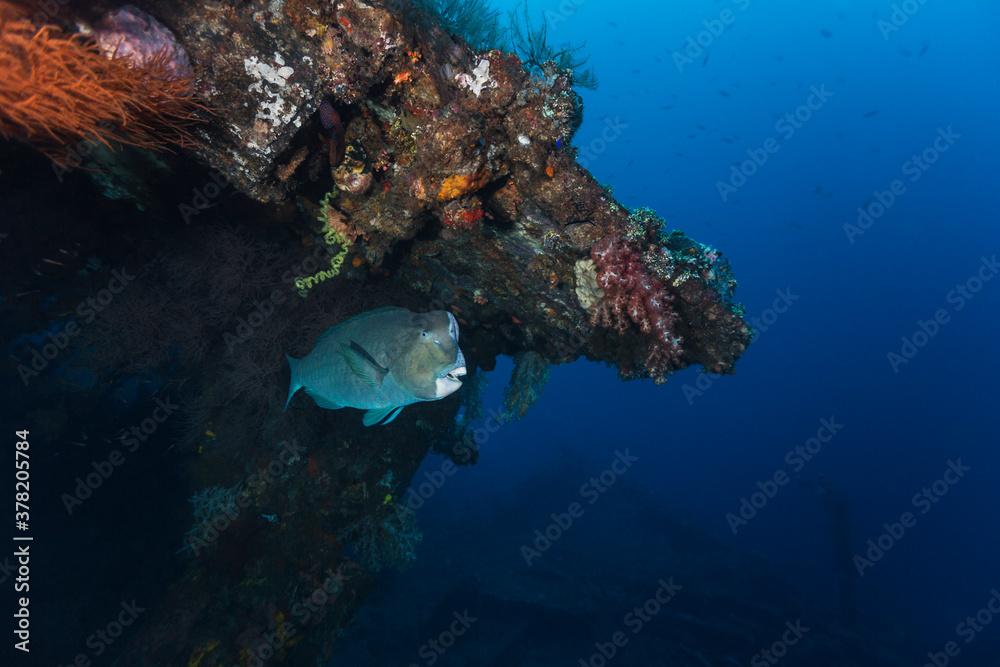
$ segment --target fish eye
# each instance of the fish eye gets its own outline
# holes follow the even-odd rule
[[[425,339],[428,338],[429,338],[430,334],[429,331],[425,330],[422,330],[420,336]]]

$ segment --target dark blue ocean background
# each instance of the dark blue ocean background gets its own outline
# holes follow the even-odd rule
[[[1000,251],[1000,133],[997,128],[1000,5],[971,0],[894,3],[883,0],[806,2],[532,0],[532,15],[548,15],[550,41],[584,43],[601,86],[585,92],[585,120],[575,142],[591,171],[628,207],[651,206],[673,226],[725,252],[740,282],[737,294],[759,334],[732,376],[716,378],[688,368],[660,388],[647,381],[622,383],[613,368],[582,362],[554,368],[542,398],[524,418],[483,435],[479,462],[448,477],[417,512],[425,537],[415,566],[383,581],[342,646],[345,658],[388,641],[418,664],[417,647],[432,624],[423,616],[449,581],[500,578],[525,565],[520,549],[528,536],[579,497],[579,487],[625,450],[639,459],[565,535],[574,548],[544,553],[564,566],[597,560],[606,571],[627,573],[637,560],[656,562],[627,514],[672,516],[737,550],[765,558],[794,593],[816,610],[836,611],[842,594],[827,503],[831,497],[849,510],[849,545],[858,556],[906,511],[916,520],[877,563],[855,578],[859,626],[893,634],[909,647],[915,664],[956,636],[956,624],[983,607],[1000,584],[997,475],[1000,278],[988,264]],[[726,516],[781,471],[789,477],[751,520],[733,530]],[[979,633],[963,664],[998,664],[999,623]],[[825,419],[837,432],[808,462],[785,457],[817,434]],[[942,478],[952,462],[969,470],[932,503],[914,497]],[[492,374],[484,406],[498,410],[511,365],[508,359]],[[575,666],[602,637],[579,636],[558,662]],[[772,151],[744,182],[733,180],[734,169],[769,145]],[[431,457],[414,484],[436,477],[444,459]],[[596,510],[604,503],[616,507],[611,520]]]

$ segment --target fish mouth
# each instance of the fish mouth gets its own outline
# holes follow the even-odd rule
[[[466,361],[460,348],[458,349],[456,357],[451,369],[444,372],[436,378],[435,385],[435,393],[438,398],[442,398],[455,392],[462,386],[462,379],[467,373]]]
[[[460,378],[467,374],[467,370],[465,366],[461,366],[454,369],[446,374],[445,378],[453,382],[461,384],[462,380]]]
[[[454,367],[444,375],[444,379],[460,384],[462,382],[460,378],[467,374],[466,361],[460,348],[458,348],[457,355],[454,363]]]
[[[464,359],[460,359],[460,365],[458,365],[435,380],[435,395],[438,399],[443,398],[456,392],[462,387],[462,382],[461,378],[466,375],[467,369],[464,363]]]

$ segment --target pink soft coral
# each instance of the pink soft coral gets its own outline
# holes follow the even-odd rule
[[[597,281],[605,296],[595,309],[592,318],[593,324],[615,329],[623,335],[629,327],[629,322],[633,323],[644,333],[653,337],[645,364],[647,373],[658,383],[664,381],[668,372],[680,366],[683,339],[674,333],[678,317],[672,306],[673,297],[658,278],[651,275],[643,262],[641,252],[619,237],[607,236],[592,246],[591,255],[597,267]]]

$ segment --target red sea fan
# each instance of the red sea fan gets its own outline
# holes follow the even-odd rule
[[[57,26],[36,26],[17,5],[0,0],[0,137],[21,140],[34,146],[58,162],[65,162],[71,147],[84,140],[107,145],[125,144],[151,149],[163,149],[173,145],[185,146],[192,143],[191,130],[204,108],[196,99],[190,77],[178,76],[176,62],[169,50],[140,60],[121,54],[106,54],[97,42],[83,35],[67,34]]]
[[[632,323],[652,338],[645,364],[647,373],[658,383],[664,382],[668,372],[680,366],[683,339],[674,333],[678,317],[672,306],[673,297],[658,278],[651,275],[643,262],[641,253],[616,236],[606,236],[592,247],[591,256],[597,267],[597,283],[604,293],[604,298],[597,306],[592,316],[592,324],[614,329],[623,335]]]

